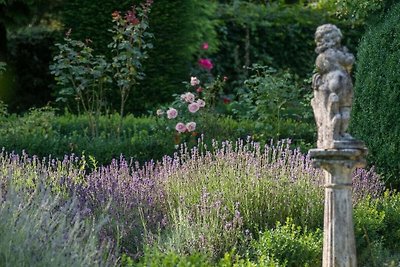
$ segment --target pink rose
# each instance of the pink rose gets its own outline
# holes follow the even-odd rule
[[[201,99],[198,99],[196,103],[200,106],[198,107],[205,107],[205,101]]]
[[[200,107],[196,102],[192,102],[194,103],[189,104],[188,108],[191,113],[194,113],[198,111]]]
[[[211,70],[213,67],[213,65],[210,59],[201,58],[198,62],[200,66],[201,67],[207,70]]]
[[[190,132],[194,131],[196,128],[196,123],[194,122],[190,122],[186,124],[186,129]]]
[[[181,122],[177,123],[175,127],[176,131],[180,132],[181,133],[185,132],[187,129],[185,124]]]
[[[172,108],[171,107],[168,111],[167,109],[167,115],[168,119],[173,119],[177,117],[178,113],[176,109]]]
[[[203,88],[202,87],[198,87],[196,90],[197,93],[201,93],[203,90]]]
[[[192,103],[193,102],[195,98],[194,94],[193,94],[189,92],[186,93],[181,95],[181,99],[188,103]]]
[[[191,82],[189,83],[193,86],[197,86],[196,85],[200,84],[200,80],[196,77],[191,77]]]
[[[201,47],[203,50],[208,50],[209,46],[207,42],[204,42]]]

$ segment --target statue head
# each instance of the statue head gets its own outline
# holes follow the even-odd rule
[[[339,28],[338,29],[335,25],[329,24],[325,24],[318,27],[315,33],[315,38],[316,46],[317,46],[315,50],[318,54],[322,53],[328,49],[331,48],[339,48],[340,46],[341,41],[342,37],[342,34]]]

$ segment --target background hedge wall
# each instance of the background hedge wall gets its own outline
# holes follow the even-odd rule
[[[400,184],[398,177],[400,172],[400,108],[400,78],[399,74],[400,64],[400,4],[396,4],[384,18],[382,22],[372,26],[362,40],[358,52],[357,67],[355,87],[355,100],[352,117],[351,129],[355,136],[365,141],[370,153],[369,159],[371,164],[377,165],[377,170],[384,173],[385,176],[391,184],[398,187]]]

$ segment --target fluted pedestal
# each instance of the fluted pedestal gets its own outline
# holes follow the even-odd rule
[[[353,220],[352,197],[352,174],[355,168],[361,167],[365,167],[365,157],[367,150],[363,148],[320,149],[311,149],[309,152],[312,160],[315,167],[322,168],[325,172],[325,196],[324,219],[323,266],[324,267],[357,267],[356,252]]]

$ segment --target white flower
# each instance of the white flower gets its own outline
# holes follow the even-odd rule
[[[196,77],[191,77],[191,82],[189,83],[193,86],[197,86],[196,85],[200,84],[200,80]]]
[[[159,108],[156,112],[157,116],[162,116],[164,113],[164,111],[160,109]]]

